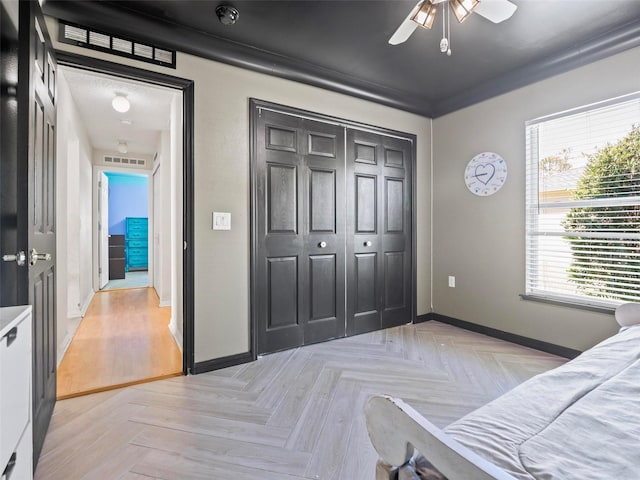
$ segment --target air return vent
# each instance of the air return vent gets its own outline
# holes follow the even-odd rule
[[[113,37],[112,40],[112,46],[113,50],[131,55],[133,51],[133,42],[124,39]]]
[[[136,41],[132,39],[121,36],[116,36],[89,28],[60,21],[59,41],[65,43],[90,49],[97,50],[146,62],[176,68],[176,51],[157,47],[146,42]]]
[[[107,35],[92,31],[89,31],[89,44],[96,47],[101,47],[106,49],[110,48],[110,37]]]
[[[87,37],[88,31],[84,28],[67,25],[65,35],[69,42],[70,41],[80,42],[87,43]]]
[[[138,159],[125,157],[104,156],[105,163],[121,165],[128,166],[139,166],[146,167],[146,160],[142,159]]]

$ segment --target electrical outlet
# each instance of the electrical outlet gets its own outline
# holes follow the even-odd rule
[[[448,279],[448,286],[451,288],[455,288],[455,276],[449,276]]]

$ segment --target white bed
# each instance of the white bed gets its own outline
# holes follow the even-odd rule
[[[413,446],[450,480],[479,480],[489,479],[512,480],[592,479],[605,480],[640,480],[640,325],[628,326],[640,321],[640,304],[627,304],[618,310],[617,319],[624,327],[618,334],[600,343],[573,360],[549,372],[536,376],[501,397],[471,413],[441,431],[403,402],[389,397],[373,397],[367,405],[367,421],[371,439],[382,460],[378,467],[377,479],[386,480],[397,477],[397,466],[405,464],[413,454]],[[412,478],[401,471],[401,477]]]

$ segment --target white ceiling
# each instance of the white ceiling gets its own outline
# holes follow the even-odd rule
[[[171,101],[176,92],[170,89],[67,67],[60,67],[60,71],[67,83],[92,145],[94,149],[117,152],[118,140],[125,140],[128,145],[128,155],[141,154],[152,155],[156,152],[161,131],[169,128]],[[111,107],[111,102],[116,93],[125,94],[130,101],[131,107],[127,113],[118,113]],[[122,120],[131,120],[131,125],[122,124]]]

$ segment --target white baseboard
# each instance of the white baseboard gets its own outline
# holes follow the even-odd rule
[[[59,366],[64,356],[70,345],[74,335],[82,319],[79,315],[75,317],[70,317],[68,320],[68,326],[65,337],[63,340],[62,344],[58,346],[57,357],[57,366]]]
[[[156,286],[153,286],[154,289],[157,296],[158,296],[159,302],[159,307],[170,307],[171,305],[171,298],[167,299],[165,298],[161,298],[160,294],[157,289]]]
[[[68,312],[68,327],[64,338],[62,344],[58,345],[57,358],[57,365],[59,365],[68,349],[82,318],[84,317],[89,306],[95,294],[95,290],[91,289],[84,301],[79,307],[78,309]]]
[[[169,321],[168,327],[178,346],[181,352],[183,351],[182,335],[178,331],[176,327],[173,322],[173,318]]]
[[[82,305],[81,304],[80,315],[82,317],[84,317],[89,306],[95,294],[95,290],[91,289],[84,301]]]

